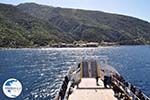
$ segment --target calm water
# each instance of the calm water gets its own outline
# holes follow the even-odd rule
[[[0,53],[0,100],[10,100],[6,97],[5,97],[2,91],[2,85],[7,78],[12,78],[12,77],[17,79],[20,80],[23,86],[23,91],[19,97],[18,96],[16,100],[49,100],[53,100],[54,96],[58,91],[58,89],[62,81],[62,77],[66,74],[67,70],[72,66],[74,66],[80,61],[82,57],[88,57],[99,58],[102,56],[106,56],[109,58],[108,63],[112,65],[114,67],[123,75],[125,79],[132,83],[144,91],[144,93],[145,93],[150,96],[150,46],[121,46],[119,47],[113,47],[91,48],[84,48],[56,49],[52,48],[46,49],[27,49],[1,50]]]

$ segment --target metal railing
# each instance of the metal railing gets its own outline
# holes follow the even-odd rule
[[[140,97],[136,94],[132,92],[134,91],[131,90],[132,89],[126,86],[125,85],[124,83],[119,81],[117,78],[113,77],[112,78],[112,82],[119,88],[123,91],[126,96],[131,100],[150,100],[150,98],[143,93],[141,93],[142,97]],[[130,91],[130,95],[127,91],[128,88]],[[136,88],[136,90],[139,90],[139,89]],[[128,84],[132,84],[130,83],[128,82]],[[135,91],[135,93],[136,92],[138,91]],[[123,89],[121,89],[121,88],[122,88]],[[132,99],[130,99],[130,98],[131,98]]]

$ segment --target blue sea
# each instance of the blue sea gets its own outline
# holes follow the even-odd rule
[[[21,49],[16,49],[0,50],[0,100],[10,100],[9,98],[5,96],[2,90],[3,83],[8,79],[11,78],[15,78],[19,80],[22,84],[23,88],[21,95],[16,98],[15,100],[53,100],[53,99],[59,88],[65,75],[70,67],[75,66],[83,59],[81,58],[94,58],[98,60],[105,56],[106,57],[108,58],[108,64],[109,64],[115,68],[126,80],[132,83],[143,91],[146,95],[150,96],[150,46],[111,46],[109,47],[87,48],[43,48],[25,49],[27,48]]]

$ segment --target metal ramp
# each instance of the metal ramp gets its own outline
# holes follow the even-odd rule
[[[82,68],[81,72],[82,70],[81,74],[82,72],[82,77],[87,78],[89,77],[88,66],[88,62],[82,62],[81,67],[82,67],[81,70]]]
[[[91,67],[90,65],[91,69],[90,72],[91,70],[90,74],[91,72],[91,79],[93,76],[93,78],[98,76],[98,75],[97,71],[98,72],[97,68],[98,70],[97,66],[97,62],[95,61],[93,61],[90,63]]]
[[[98,65],[96,61],[90,61],[86,62],[88,61],[84,61],[80,64],[81,72],[80,70],[81,74],[81,78],[94,78],[98,76],[99,76],[98,73]]]

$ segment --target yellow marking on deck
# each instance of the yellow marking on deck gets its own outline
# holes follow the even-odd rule
[[[97,64],[97,72],[99,78],[100,76],[100,66],[101,65]]]
[[[82,67],[83,67],[81,62],[80,65],[80,79],[82,79]]]

